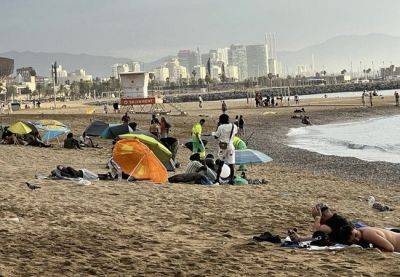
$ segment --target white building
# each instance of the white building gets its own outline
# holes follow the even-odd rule
[[[278,69],[277,60],[272,58],[268,59],[269,74],[270,73],[274,75],[277,75],[278,73]]]
[[[167,67],[161,66],[163,67],[156,68],[154,71],[155,78],[157,81],[164,82],[169,78],[169,69]]]
[[[132,61],[134,62],[129,62],[128,65],[129,68],[129,72],[140,72],[141,70],[141,66],[139,62],[138,62]]]
[[[211,79],[220,80],[220,75],[222,74],[222,70],[221,67],[220,67],[216,65],[212,65],[211,68]]]
[[[267,45],[263,44],[259,45],[248,45],[246,48],[247,60],[248,72],[248,76],[251,77],[258,77],[265,76],[269,73],[268,66],[268,49]]]
[[[239,80],[239,71],[237,66],[231,65],[227,65],[229,66],[225,67],[225,73],[227,78],[236,82],[237,81]]]
[[[196,72],[196,77],[195,75],[196,80],[201,79],[205,79],[205,78],[207,71],[205,66],[199,65],[194,67],[194,71]]]
[[[231,58],[232,64],[233,65],[237,66],[239,71],[239,81],[245,80],[248,76],[247,57],[246,51],[246,47],[243,45],[232,45],[230,49]]]
[[[164,67],[168,68],[169,74],[169,78],[171,82],[176,82],[183,78],[184,79],[188,77],[188,73],[186,67],[180,65],[178,59],[172,59],[172,60],[166,63]]]
[[[128,64],[114,64],[112,67],[112,72],[111,77],[114,77],[115,79],[119,79],[119,74],[124,73],[126,73],[130,71],[129,66]]]
[[[74,71],[68,74],[67,79],[68,83],[70,84],[74,82],[86,81],[91,82],[93,81],[93,79],[92,75],[87,75],[84,69],[81,69]]]

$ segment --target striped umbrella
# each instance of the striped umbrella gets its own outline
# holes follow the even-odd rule
[[[244,150],[236,150],[235,153],[235,164],[238,165],[254,164],[265,163],[271,162],[273,159],[267,155],[263,153],[256,150],[248,149]]]

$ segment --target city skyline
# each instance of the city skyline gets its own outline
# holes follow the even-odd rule
[[[318,43],[339,35],[377,33],[383,33],[400,37],[396,22],[399,14],[400,3],[391,0],[381,1],[378,7],[371,0],[363,1],[363,5],[342,0],[326,3],[314,0],[307,0],[300,3],[287,0],[276,2],[259,0],[245,1],[231,1],[223,0],[216,3],[210,0],[189,2],[180,0],[147,2],[141,0],[133,2],[124,0],[108,1],[101,0],[57,2],[42,0],[38,6],[38,0],[18,1],[2,0],[2,7],[8,12],[3,15],[0,30],[0,37],[8,37],[0,47],[0,52],[17,51],[83,53],[135,59],[147,62],[166,55],[174,54],[180,49],[192,49],[198,47],[203,50],[212,49],[233,44],[255,44],[264,42],[260,39],[268,32],[276,32],[279,43],[277,47],[282,50],[295,50]],[[340,21],[336,18],[340,12]],[[309,6],[313,7],[311,14]]]

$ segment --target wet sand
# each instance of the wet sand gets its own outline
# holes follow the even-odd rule
[[[195,185],[156,185],[145,183],[108,182],[98,181],[86,187],[67,181],[34,180],[35,174],[48,174],[58,163],[79,168],[84,167],[98,173],[106,172],[105,164],[111,153],[111,141],[97,139],[102,149],[65,150],[56,145],[50,149],[0,145],[0,206],[0,231],[1,235],[0,274],[7,276],[30,275],[167,275],[271,275],[275,276],[322,275],[391,275],[400,273],[400,256],[373,250],[348,249],[332,252],[315,252],[287,249],[267,243],[255,243],[252,237],[266,231],[285,236],[287,228],[297,227],[304,236],[310,234],[312,219],[309,212],[312,205],[319,202],[326,203],[350,219],[359,219],[371,225],[399,227],[400,205],[399,166],[387,163],[366,162],[356,159],[325,156],[286,146],[286,134],[289,128],[302,126],[298,121],[290,118],[294,107],[269,110],[251,108],[241,101],[228,101],[229,115],[241,114],[245,116],[248,134],[254,132],[249,147],[264,151],[274,158],[274,162],[263,165],[249,166],[247,175],[253,178],[266,178],[270,183],[260,186],[221,186],[207,187]],[[329,100],[310,100],[304,104],[314,124],[320,124],[400,113],[388,100],[380,102],[373,109],[359,107],[357,99]],[[97,107],[97,115],[84,114],[87,107],[77,106],[61,110],[31,110],[0,117],[3,123],[24,119],[54,118],[70,125],[75,133],[81,133],[93,117],[117,123],[121,115],[100,115],[102,107]],[[183,141],[189,138],[191,125],[200,119],[200,114],[207,115],[206,133],[213,131],[219,112],[219,103],[205,103],[203,111],[198,109],[196,103],[183,104],[190,116],[184,117],[167,117],[173,126],[172,133]],[[373,211],[364,200],[371,195],[394,208],[393,212],[381,213]],[[141,128],[148,128],[149,116],[132,115]],[[184,167],[188,161],[189,151],[182,148],[178,157]],[[31,191],[23,184],[26,180],[43,187],[36,191]],[[210,139],[210,153],[217,144]]]

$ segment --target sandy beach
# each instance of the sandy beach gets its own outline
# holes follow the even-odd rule
[[[248,177],[268,179],[268,184],[257,186],[244,186],[156,185],[143,182],[135,183],[99,181],[85,187],[69,181],[34,180],[36,174],[47,174],[59,164],[88,169],[98,173],[107,173],[105,165],[111,154],[111,141],[96,139],[102,149],[66,150],[57,145],[49,149],[18,146],[0,145],[0,232],[1,236],[0,275],[9,276],[103,275],[134,276],[154,275],[159,276],[247,276],[254,275],[289,276],[354,276],[391,276],[400,274],[400,255],[383,253],[376,249],[365,250],[352,248],[339,251],[314,251],[284,248],[268,243],[257,243],[251,238],[266,231],[285,236],[288,228],[297,227],[302,235],[310,235],[312,220],[310,209],[315,203],[324,202],[351,220],[361,220],[370,225],[382,227],[400,227],[400,165],[381,162],[368,162],[357,159],[323,155],[287,146],[286,135],[290,128],[302,127],[298,119],[291,118],[294,107],[267,109],[254,107],[244,101],[227,101],[229,114],[233,117],[240,114],[245,116],[247,134],[254,133],[248,147],[265,152],[275,160],[270,164],[248,166]],[[392,97],[377,99],[374,108],[362,107],[358,98],[338,99],[310,99],[302,102],[313,123],[322,124],[400,114],[400,108],[394,106]],[[10,115],[0,115],[3,125],[23,119],[35,121],[44,117],[59,120],[70,126],[75,134],[80,134],[93,119],[119,123],[121,114],[102,115],[102,107],[94,107],[96,114],[86,114],[88,107],[78,103],[67,103],[67,109],[50,110],[46,105],[41,109],[24,110]],[[204,116],[206,120],[205,133],[211,133],[215,128],[220,109],[220,102],[205,103],[201,111],[195,103],[181,104],[189,114],[185,117],[171,116],[166,118],[172,123],[172,135],[178,137],[182,143],[189,139],[191,126]],[[391,212],[380,213],[370,208],[366,200],[371,195],[393,208]],[[148,129],[150,115],[131,115],[140,128]],[[184,170],[190,151],[181,147],[178,156]],[[25,180],[43,187],[36,191],[31,191],[24,185]],[[210,139],[209,153],[215,152],[216,142]]]

